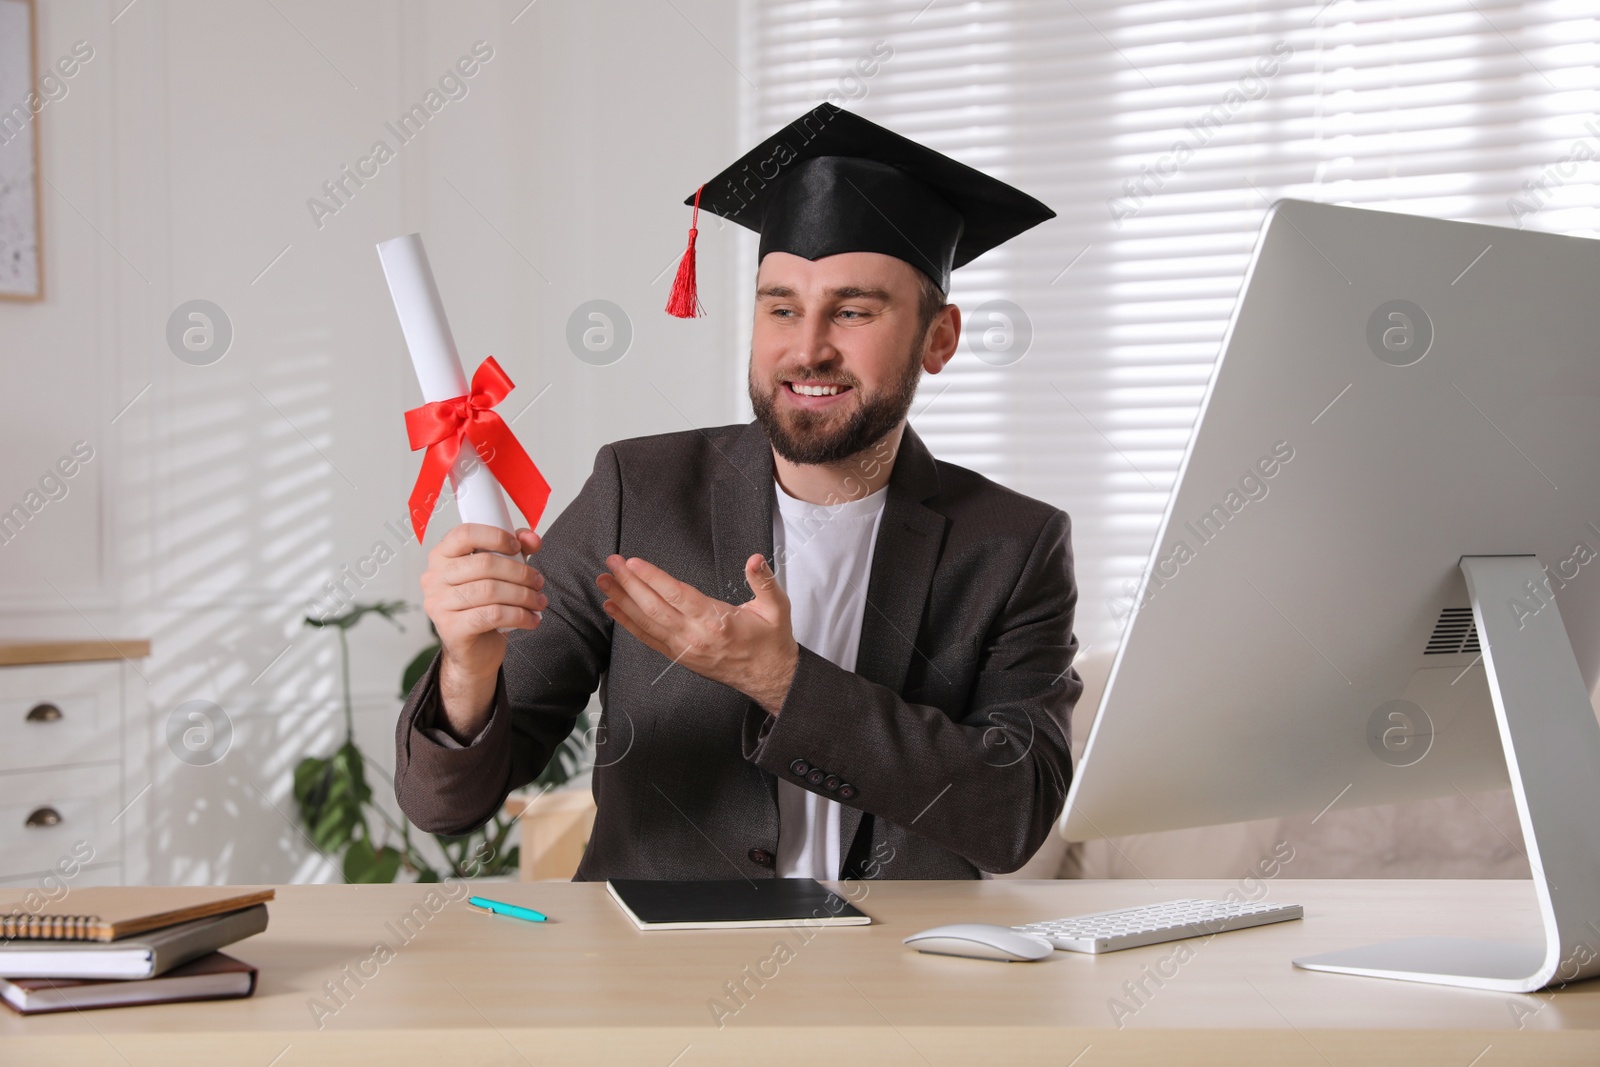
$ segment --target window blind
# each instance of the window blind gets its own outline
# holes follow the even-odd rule
[[[1076,630],[1086,648],[1114,646],[1123,629],[1266,207],[1283,196],[1594,236],[1600,195],[1600,1],[1493,3],[1482,0],[1337,0],[1331,3],[1207,0],[1149,2],[888,0],[867,4],[820,0],[745,0],[739,64],[746,79],[742,143],[750,144],[826,98],[1016,185],[1054,207],[1059,217],[956,272],[951,297],[968,317],[962,351],[941,376],[925,378],[912,412],[915,428],[936,454],[1071,513],[1081,597]],[[754,276],[753,240],[740,278]]]

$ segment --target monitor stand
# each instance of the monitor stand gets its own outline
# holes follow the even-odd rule
[[[1416,938],[1337,951],[1293,960],[1299,968],[1509,992],[1526,993],[1600,974],[1600,729],[1567,634],[1536,556],[1464,556],[1460,562],[1472,604],[1492,698],[1544,930],[1544,944],[1532,945],[1454,938]]]

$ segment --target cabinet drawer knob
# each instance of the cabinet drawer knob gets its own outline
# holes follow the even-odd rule
[[[50,806],[42,806],[30,813],[25,821],[25,826],[29,828],[46,828],[56,826],[62,822],[62,817],[58,810]]]
[[[35,705],[27,714],[24,721],[41,723],[58,721],[63,718],[63,712],[57,705],[47,702]]]

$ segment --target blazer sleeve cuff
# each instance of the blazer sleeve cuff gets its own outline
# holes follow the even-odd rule
[[[801,645],[793,680],[777,715],[769,715],[758,705],[751,701],[743,725],[744,757],[758,767],[785,780],[807,787],[806,775],[838,742],[828,716],[815,714],[816,709],[834,704],[849,706],[851,682],[860,683],[860,678]],[[835,799],[848,802],[855,795],[852,788],[849,796],[833,794]]]
[[[402,807],[417,825],[428,832],[451,834],[470,832],[493,816],[506,792],[511,769],[510,712],[503,669],[498,678],[489,718],[476,735],[464,746],[435,723],[443,718],[438,678],[439,662],[437,656],[427,675],[419,683],[419,699],[402,735],[395,790]]]
[[[495,705],[491,707],[491,714],[477,733],[464,745],[453,736],[445,727],[437,725],[442,717],[437,686],[428,693],[413,722],[413,727],[421,737],[443,749],[459,751],[480,746],[488,736],[498,710],[498,690],[503,684],[503,679],[498,683]]]

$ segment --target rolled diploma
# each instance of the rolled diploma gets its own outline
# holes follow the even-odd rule
[[[467,395],[469,388],[420,235],[413,233],[378,243],[377,249],[425,402],[430,403]],[[467,442],[449,475],[461,523],[482,523],[516,533],[499,484],[485,464],[477,459]]]
[[[420,235],[413,233],[378,243],[378,253],[425,402],[434,402],[467,395],[469,388]],[[515,528],[497,480],[468,444],[464,446],[449,475],[461,522],[490,525],[515,534]],[[501,627],[503,634],[513,628]]]

